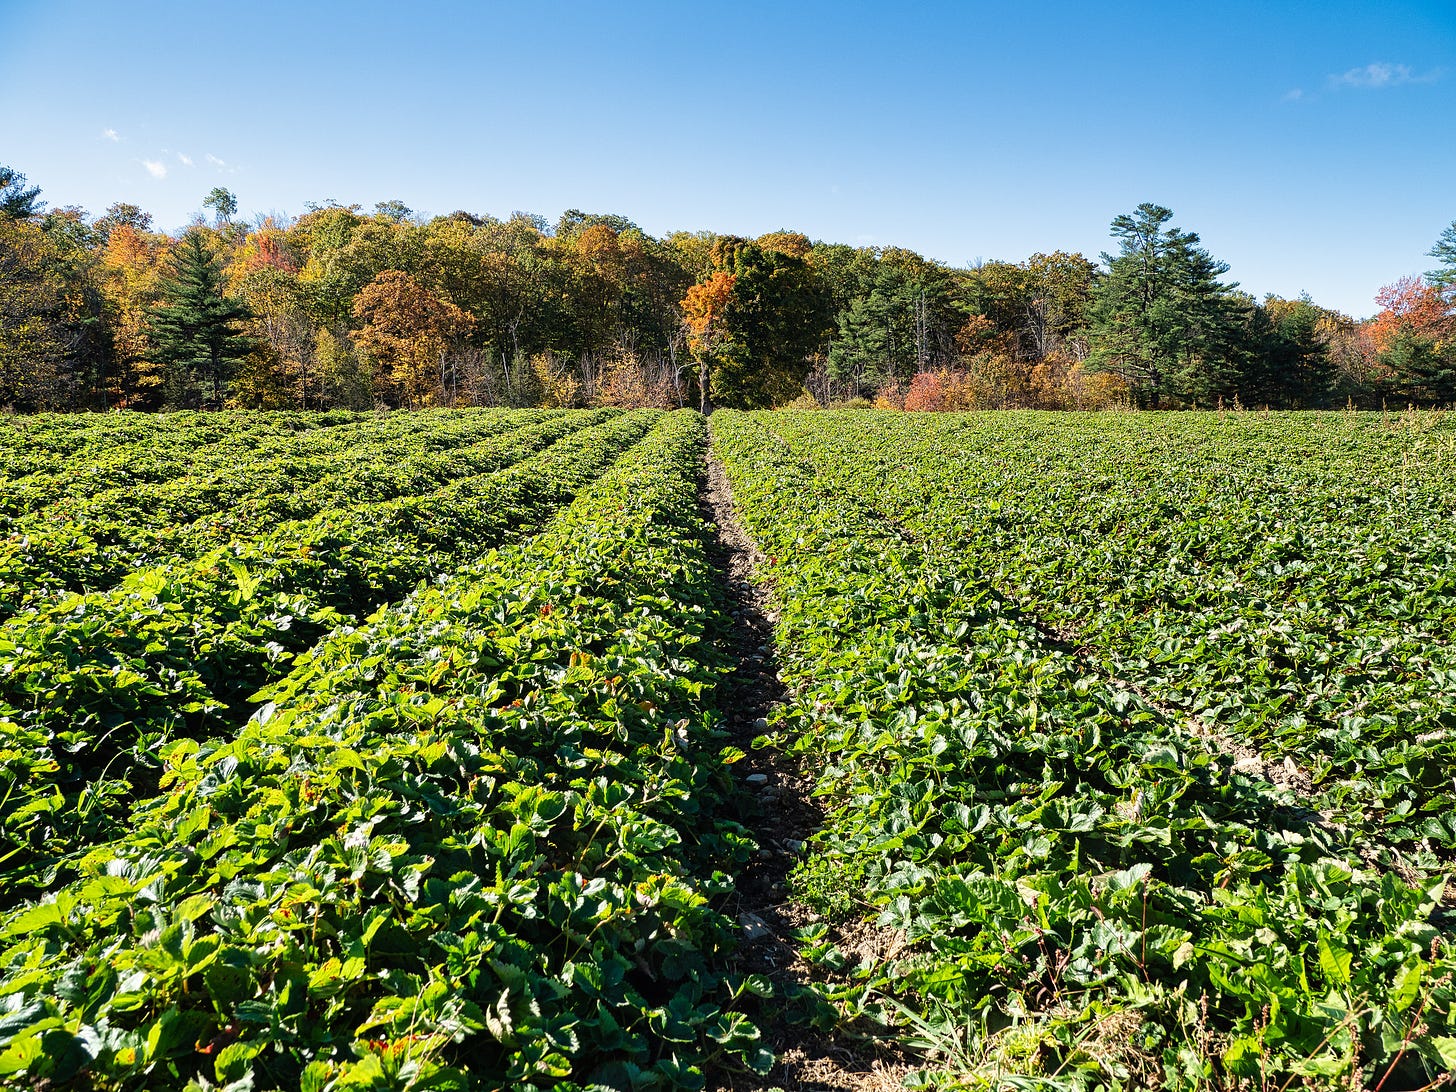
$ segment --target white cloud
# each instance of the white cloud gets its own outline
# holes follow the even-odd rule
[[[114,128],[105,128],[101,134],[101,138],[114,143],[120,142],[121,138]]]
[[[178,152],[177,155],[179,162],[186,167],[192,167],[194,163],[193,159],[187,154]]]
[[[164,179],[167,173],[167,167],[163,162],[154,160],[141,160],[142,164],[151,176],[156,179]]]
[[[1296,88],[1287,92],[1283,97],[1283,101],[1290,102],[1300,101],[1307,97],[1304,89]]]
[[[206,161],[213,166],[220,168],[226,167],[225,161],[218,157],[208,152],[205,156]]]
[[[1431,83],[1440,77],[1439,69],[1419,76],[1409,65],[1375,62],[1364,66],[1350,69],[1343,73],[1329,77],[1332,86],[1365,89],[1380,89],[1414,83]]]

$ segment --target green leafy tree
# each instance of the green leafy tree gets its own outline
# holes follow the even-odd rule
[[[728,336],[718,355],[709,380],[713,404],[734,408],[770,407],[797,397],[810,370],[810,356],[822,345],[830,329],[829,298],[805,259],[740,238],[722,236],[713,246],[713,262],[717,271],[732,274],[735,283],[723,317]]]
[[[30,223],[0,218],[0,405],[26,410],[64,407],[51,398],[66,359],[66,334],[63,318],[66,283],[46,233]]]
[[[92,408],[103,402],[102,390],[111,348],[96,277],[96,246],[99,237],[79,208],[67,207],[44,213],[38,188],[24,186],[24,175],[0,166],[0,404],[26,410]]]
[[[1023,263],[1024,316],[1022,340],[1032,358],[1040,360],[1056,352],[1067,352],[1082,335],[1088,298],[1096,276],[1096,265],[1081,254],[1058,251],[1051,254],[1036,253]]]
[[[116,202],[109,206],[104,215],[96,220],[93,226],[103,244],[109,241],[112,231],[120,227],[128,227],[138,232],[146,232],[152,229],[153,216],[132,203]]]
[[[411,220],[414,215],[413,210],[401,200],[392,199],[376,203],[375,207],[376,215],[395,223],[403,223]]]
[[[1144,202],[1132,213],[1117,216],[1110,229],[1120,248],[1117,255],[1102,254],[1108,273],[1093,286],[1088,310],[1091,369],[1116,373],[1127,383],[1140,403],[1156,408],[1169,395],[1207,404],[1218,396],[1235,394],[1239,377],[1238,304],[1230,295],[1235,286],[1218,280],[1229,269],[1200,246],[1197,234],[1165,226],[1174,214],[1168,209]]]
[[[238,205],[236,196],[224,187],[214,187],[203,201],[203,205],[214,210],[217,226],[228,223],[237,211]]]
[[[158,359],[172,367],[181,376],[206,379],[210,386],[210,406],[220,407],[230,372],[255,347],[239,328],[250,316],[246,305],[224,294],[221,265],[207,247],[201,230],[188,231],[174,248],[168,272],[160,284],[161,301],[149,313],[148,332]]]

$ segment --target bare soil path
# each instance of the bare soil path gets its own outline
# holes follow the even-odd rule
[[[738,921],[744,938],[738,956],[743,972],[766,975],[774,984],[777,996],[770,1004],[773,1017],[764,1029],[765,1043],[779,1060],[767,1078],[739,1074],[712,1086],[730,1092],[881,1092],[902,1087],[901,1079],[912,1068],[906,1061],[866,1040],[822,1035],[790,1017],[782,1001],[802,992],[816,974],[799,956],[791,931],[810,921],[788,896],[788,878],[810,836],[822,825],[822,813],[811,797],[813,781],[793,757],[773,747],[753,748],[753,740],[767,731],[771,713],[788,697],[775,659],[773,594],[767,579],[768,561],[737,518],[731,487],[721,463],[709,453],[702,493],[703,512],[716,537],[712,547],[726,583],[732,625],[725,649],[737,666],[720,688],[721,704],[736,744],[749,755],[736,766],[753,804],[742,819],[759,842],[759,853],[742,874],[725,910]]]

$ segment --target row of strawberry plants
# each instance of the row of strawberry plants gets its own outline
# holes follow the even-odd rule
[[[20,898],[28,884],[44,884],[89,843],[113,831],[133,801],[156,790],[156,750],[175,737],[228,736],[245,715],[256,689],[288,672],[294,657],[325,635],[488,547],[522,533],[568,501],[653,423],[657,411],[634,411],[577,433],[501,471],[468,478],[419,496],[331,511],[250,542],[229,544],[190,562],[138,572],[111,591],[69,597],[17,615],[0,627],[0,652],[8,662],[0,684],[0,862],[5,871],[4,900]]]
[[[461,437],[501,428],[520,411],[489,409],[464,412],[428,412],[361,417],[323,427],[255,420],[246,415],[222,415],[218,424],[195,430],[172,429],[138,445],[123,444],[80,458],[45,467],[10,483],[0,496],[0,518],[7,529],[27,518],[54,520],[88,518],[106,510],[106,504],[127,504],[133,496],[158,493],[164,501],[178,490],[180,500],[209,483],[229,483],[241,467],[257,467],[274,461],[328,459],[355,445],[373,442],[408,442],[412,451],[443,450],[459,444]]]
[[[517,411],[420,430],[391,429],[390,434],[347,442],[325,456],[299,459],[294,453],[166,483],[127,487],[57,504],[11,525],[10,537],[0,547],[0,618],[56,593],[106,589],[135,568],[179,562],[225,543],[258,537],[285,522],[309,518],[324,510],[427,492],[456,479],[489,472],[527,455],[571,431],[599,420],[602,415],[565,415],[557,411]]]
[[[1378,415],[1209,418],[1160,423],[1041,420],[1038,427],[968,418],[945,426],[893,418],[869,437],[853,422],[789,420],[776,427],[823,472],[862,492],[895,475],[894,514],[920,536],[956,541],[968,571],[991,582],[1031,614],[1085,648],[1100,670],[1136,686],[1183,714],[1312,769],[1320,809],[1398,850],[1402,865],[1437,870],[1456,855],[1456,789],[1456,649],[1448,640],[1456,615],[1456,548],[1449,488],[1456,482],[1456,436],[1440,427],[1417,434],[1387,427]]]
[[[0,478],[8,483],[0,503],[0,516],[28,509],[67,495],[81,495],[132,482],[163,480],[186,471],[197,458],[246,457],[255,446],[304,441],[314,432],[323,435],[364,424],[368,419],[353,414],[273,413],[252,415],[208,414],[149,415],[141,414],[96,415],[99,423],[68,438],[68,442],[48,444],[27,436],[12,418],[9,446],[0,459]]]
[[[0,480],[11,481],[39,471],[56,469],[74,455],[94,454],[119,445],[133,444],[192,426],[207,435],[219,436],[237,427],[220,414],[67,414],[7,415],[4,424],[7,441],[0,453]],[[261,415],[255,424],[261,427],[272,427],[269,418],[278,415]]]
[[[711,699],[723,665],[712,646],[719,594],[696,501],[705,427],[696,413],[664,415],[655,430],[533,540],[489,554],[355,629],[336,633],[294,671],[234,741],[169,748],[166,792],[138,807],[128,833],[90,854],[83,877],[0,924],[0,1078],[17,1087],[72,1085],[121,1089],[296,1088],[319,1092],[367,1088],[703,1088],[705,1065],[768,1066],[755,1029],[736,1009],[743,993],[764,987],[714,970],[734,931],[708,904],[750,847],[724,810],[732,785]]]
[[[1456,1065],[1451,957],[1440,921],[1441,882],[1415,886],[1361,866],[1338,835],[1315,825],[1290,794],[1239,774],[1226,758],[1126,689],[1087,668],[964,567],[959,539],[912,537],[898,525],[918,499],[881,472],[869,494],[801,459],[762,419],[719,412],[712,429],[745,521],[767,554],[779,610],[779,656],[792,698],[776,728],[816,781],[828,818],[794,877],[795,896],[829,919],[861,920],[889,934],[880,950],[904,948],[894,962],[854,962],[835,946],[829,922],[805,932],[805,954],[839,970],[848,1014],[878,1016],[905,1040],[940,1052],[938,1087],[978,1082],[997,1070],[1066,1084],[1190,1087],[1247,1080],[1278,1088],[1305,1079],[1381,1080],[1411,1088]]]

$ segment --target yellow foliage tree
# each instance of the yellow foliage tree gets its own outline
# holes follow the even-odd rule
[[[166,378],[166,367],[153,359],[147,332],[147,312],[158,299],[161,276],[171,245],[168,237],[123,222],[110,229],[99,263],[99,288],[111,317],[117,369],[111,377],[108,395],[115,406],[134,408],[154,408],[162,401]]]

